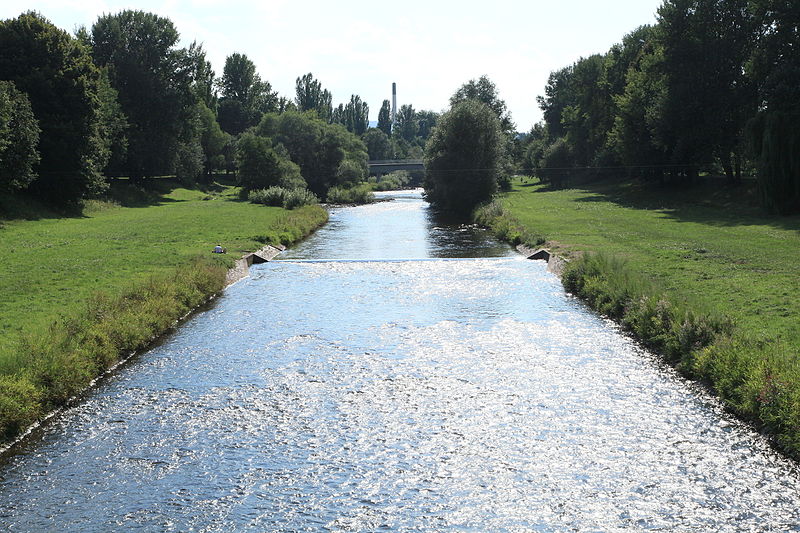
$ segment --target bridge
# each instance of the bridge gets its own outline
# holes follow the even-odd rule
[[[424,171],[424,167],[423,160],[419,159],[406,159],[404,160],[372,160],[368,161],[369,171],[369,175],[373,175],[380,176],[397,170],[416,171]]]

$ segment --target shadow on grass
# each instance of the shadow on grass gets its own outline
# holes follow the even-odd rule
[[[172,177],[155,177],[133,182],[127,178],[109,178],[109,189],[100,200],[110,201],[124,207],[139,208],[187,201],[168,197],[176,188],[186,188],[210,194],[220,194],[229,186],[235,185],[235,179],[221,175],[215,175],[210,183],[198,183],[192,186],[187,185]],[[0,229],[6,221],[25,220],[29,221],[64,218],[85,218],[84,207],[80,202],[66,205],[52,205],[24,192],[12,194],[0,195]]]
[[[745,225],[764,225],[787,230],[800,232],[800,216],[781,216],[769,214],[759,206],[758,192],[754,182],[747,182],[733,186],[728,185],[722,180],[715,178],[707,178],[690,187],[663,186],[634,182],[621,182],[606,180],[598,182],[575,185],[573,189],[586,192],[586,196],[576,199],[579,202],[609,202],[624,207],[633,209],[659,211],[667,218],[680,222],[691,222],[723,227],[729,227]],[[539,193],[555,190],[540,188]]]

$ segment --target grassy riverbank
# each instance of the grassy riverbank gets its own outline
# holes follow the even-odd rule
[[[533,180],[517,181],[512,192],[502,199],[502,209],[495,207],[494,227],[520,227],[528,235],[542,235],[551,250],[574,259],[564,276],[565,285],[595,308],[621,322],[628,330],[665,356],[686,374],[706,381],[734,411],[764,427],[786,451],[800,457],[800,305],[796,304],[800,287],[800,217],[769,217],[758,209],[754,192],[745,185],[731,190],[716,182],[685,190],[655,190],[632,184],[603,183],[562,190],[551,190]]]
[[[267,244],[291,244],[307,235],[327,220],[327,213],[317,205],[291,211],[239,201],[236,188],[219,185],[204,191],[187,189],[170,180],[158,180],[155,191],[141,192],[121,182],[116,183],[115,201],[90,201],[81,213],[65,217],[19,199],[4,198],[2,207],[6,215],[0,228],[3,252],[0,262],[0,292],[4,297],[0,310],[0,438],[10,438],[49,409],[62,403],[128,352],[141,348],[174,325],[175,321],[224,287],[225,273],[238,256]],[[225,256],[214,256],[209,252],[217,242],[228,248]]]

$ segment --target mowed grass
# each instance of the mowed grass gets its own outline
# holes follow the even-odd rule
[[[551,190],[529,178],[526,183],[517,179],[513,191],[503,200],[509,211],[529,230],[545,236],[549,247],[567,256],[589,251],[605,253],[625,260],[629,268],[642,273],[676,297],[699,309],[723,314],[733,319],[738,330],[759,338],[784,340],[800,349],[800,217],[771,217],[759,210],[753,187],[726,188],[723,182],[715,182],[683,190],[664,189],[633,184],[605,183],[564,190]]]
[[[756,424],[789,454],[800,460],[800,226],[800,217],[771,217],[760,211],[754,199],[753,184],[731,188],[715,181],[684,190],[652,188],[634,184],[602,183],[562,190],[550,190],[535,181],[522,181],[498,204],[481,210],[496,231],[511,228],[513,234],[545,235],[546,246],[573,259],[562,277],[565,287],[599,311],[619,321],[622,326],[688,376],[704,381],[733,411]]]
[[[171,182],[166,182],[164,194],[156,195],[140,207],[123,207],[106,202],[90,202],[82,215],[63,218],[43,218],[36,220],[3,220],[0,232],[0,357],[14,349],[20,333],[43,330],[55,319],[73,314],[84,307],[90,296],[99,291],[115,295],[155,274],[173,272],[195,254],[209,254],[218,242],[226,248],[228,266],[244,252],[258,249],[266,242],[288,242],[299,239],[296,226],[297,219],[308,218],[316,228],[325,218],[324,210],[316,206],[291,211],[239,201],[235,187],[221,186],[210,192],[182,188]]]

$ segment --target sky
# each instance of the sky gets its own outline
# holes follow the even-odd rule
[[[0,19],[14,18],[24,11],[35,10],[69,33],[81,26],[91,27],[100,15],[135,9],[152,12],[171,19],[180,33],[182,47],[195,40],[202,43],[217,75],[221,75],[226,57],[235,52],[244,53],[254,62],[259,73],[280,95],[294,98],[296,78],[310,72],[332,93],[334,106],[356,94],[370,105],[370,119],[375,121],[383,99],[391,99],[391,82],[397,82],[397,105],[410,104],[417,110],[446,111],[450,96],[466,82],[486,74],[496,85],[500,98],[505,100],[518,131],[527,131],[542,118],[535,97],[542,94],[550,72],[568,66],[581,57],[604,52],[640,25],[654,23],[661,0],[497,0],[478,2],[442,0],[406,0],[395,2],[376,0],[193,0],[130,1],[108,0],[4,0],[0,6]]]

